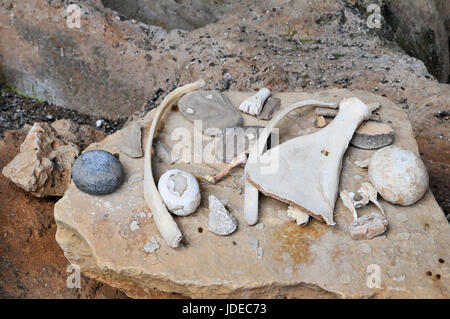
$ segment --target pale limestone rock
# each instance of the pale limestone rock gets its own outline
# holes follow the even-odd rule
[[[185,236],[182,246],[174,250],[160,240],[160,248],[152,253],[146,252],[143,247],[155,236],[159,236],[152,217],[139,219],[141,230],[133,232],[128,228],[138,212],[146,211],[142,191],[142,181],[132,184],[125,183],[114,193],[100,198],[83,193],[71,185],[65,195],[55,206],[55,219],[58,227],[56,239],[70,262],[78,264],[83,274],[122,289],[131,297],[146,298],[157,296],[173,296],[203,298],[283,298],[444,298],[450,294],[450,273],[449,264],[450,226],[430,191],[413,206],[390,205],[379,199],[391,224],[386,236],[379,236],[367,242],[352,240],[347,231],[353,219],[340,200],[335,205],[336,226],[331,227],[312,219],[308,226],[300,228],[294,223],[284,221],[277,216],[277,211],[286,211],[287,205],[272,198],[262,196],[259,203],[260,221],[265,225],[263,230],[257,230],[253,227],[241,227],[230,236],[222,237],[207,231],[199,232],[199,227],[206,229],[208,222],[208,200],[203,200],[196,213],[183,217],[176,217],[176,222]],[[366,92],[341,90],[326,91],[333,101],[355,95],[365,102],[378,102],[384,106],[380,111],[382,118],[389,118],[396,133],[395,145],[418,150],[406,114],[389,100]],[[201,183],[202,192],[219,195],[221,199],[228,199],[239,225],[247,224],[243,215],[242,168],[236,168],[232,175],[216,184]],[[347,150],[342,163],[340,189],[358,189],[362,181],[354,176],[361,176],[363,181],[368,181],[367,172],[354,165],[354,160],[368,158],[369,151],[350,146]],[[186,170],[197,176],[203,176],[219,170],[224,164],[211,165],[177,163],[169,166],[155,158],[152,168],[157,179],[171,167]],[[167,146],[174,148],[169,133],[178,127],[193,129],[192,124],[177,111],[171,111],[165,118],[165,125],[159,136]],[[367,267],[372,264],[380,265],[382,276],[381,289],[367,287]],[[324,98],[319,95],[298,92],[273,94],[282,99],[282,107],[303,99]],[[143,171],[143,160],[120,156],[127,178]],[[110,136],[95,146],[116,153],[120,151],[120,131]],[[288,125],[293,121],[287,117],[279,123],[281,138],[287,140],[296,136],[297,130]],[[252,93],[225,93],[236,107]],[[303,111],[298,121],[313,121],[314,111]],[[371,204],[358,209],[362,217],[376,208]],[[244,115],[247,125],[262,125],[255,117]],[[393,234],[411,233],[408,240],[397,240]],[[427,271],[441,274],[439,282],[425,275]],[[406,275],[405,280],[397,281],[387,274]],[[408,216],[408,222],[402,222],[395,217],[400,213]],[[361,243],[370,244],[370,251],[364,246],[360,248]],[[107,220],[101,217],[106,213],[110,214]],[[264,260],[257,259],[258,246],[260,255]],[[204,146],[211,142],[205,137]]]
[[[133,158],[139,158],[143,156],[142,145],[141,124],[135,121],[131,121],[129,125],[122,130],[122,137],[121,152],[126,155]]]
[[[222,236],[226,236],[232,233],[236,230],[237,226],[237,222],[233,215],[232,216],[224,206],[214,195],[210,195],[208,199],[209,203],[209,208],[208,229],[212,232],[218,235]]]
[[[72,143],[59,138],[56,134],[56,132],[48,123],[35,123],[29,132],[26,138],[20,148],[20,152],[8,165],[4,167],[2,172],[4,176],[26,191],[32,193],[35,197],[58,196],[63,196],[70,182],[70,174],[72,165],[79,153],[79,148]]]
[[[373,155],[370,161],[368,173],[370,180],[382,197],[391,203],[408,206],[416,202],[424,195],[428,188],[429,176],[424,164],[419,156],[411,150],[394,145],[379,150]]]
[[[367,239],[371,239],[379,235],[383,234],[386,230],[388,226],[388,220],[383,216],[377,213],[372,213],[360,217],[356,220],[353,221],[349,228],[350,233],[352,238],[356,240],[365,238]]]

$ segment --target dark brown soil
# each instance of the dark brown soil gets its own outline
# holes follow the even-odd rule
[[[58,198],[48,199],[38,199],[19,188],[0,174],[0,298],[127,298],[124,292],[81,275],[81,289],[67,287],[66,280],[71,273],[65,272],[69,263],[55,240],[56,226],[53,216],[53,207]],[[7,131],[4,138],[0,140],[0,170],[13,159],[26,135],[24,131]]]

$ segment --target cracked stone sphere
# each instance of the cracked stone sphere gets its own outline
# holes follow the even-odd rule
[[[76,159],[72,167],[72,178],[77,188],[86,193],[94,195],[104,195],[112,193],[120,186],[124,179],[124,175],[123,168],[119,160],[109,152],[101,150],[92,150],[84,153]]]

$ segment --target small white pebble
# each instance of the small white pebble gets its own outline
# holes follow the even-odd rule
[[[150,241],[148,242],[144,245],[144,249],[145,251],[150,253],[155,251],[159,249],[160,247],[160,245],[158,239],[155,237],[151,237]]]
[[[372,249],[370,245],[365,243],[361,243],[359,246],[360,251],[366,254],[370,254],[372,251]]]
[[[100,119],[95,122],[95,126],[98,128],[102,126],[103,124],[103,120]]]
[[[279,210],[278,212],[278,216],[281,220],[286,221],[293,221],[294,219],[287,215],[287,212],[282,210]]]
[[[342,283],[346,285],[347,285],[351,284],[352,280],[351,281],[351,276],[346,274],[345,274],[341,276],[340,279],[341,283]]]
[[[138,221],[132,221],[130,224],[130,228],[132,231],[136,231],[140,229],[140,225]]]
[[[185,111],[186,113],[191,115],[194,114],[194,110],[191,108],[186,108]]]
[[[401,222],[405,222],[409,220],[408,219],[407,215],[406,215],[402,213],[398,213],[397,215],[396,213],[396,219]]]
[[[263,258],[263,248],[259,246],[256,251],[258,259],[262,260]]]
[[[128,184],[132,185],[133,184],[137,182],[139,182],[143,180],[143,174],[139,173],[137,173],[132,175],[131,175],[128,180]]]
[[[139,213],[135,214],[135,218],[146,218],[147,216],[148,215],[144,212],[137,212]]]
[[[263,222],[258,223],[255,227],[255,229],[259,230],[263,230],[265,225]]]

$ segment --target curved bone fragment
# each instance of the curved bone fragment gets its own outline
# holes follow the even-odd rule
[[[239,107],[240,110],[251,115],[259,115],[267,98],[270,96],[270,90],[266,88],[263,88],[260,90],[254,95],[250,97],[241,103]]]
[[[367,182],[363,182],[361,187],[358,191],[358,192],[363,198],[367,198],[373,203],[377,206],[382,213],[382,215],[386,217],[386,215],[381,205],[377,200],[377,196],[378,192],[377,191],[373,185]]]
[[[324,221],[329,225],[335,225],[333,218],[333,213],[337,195],[343,157],[355,130],[363,120],[367,120],[371,116],[373,109],[356,98],[352,97],[344,100],[340,103],[339,112],[335,119],[326,127],[321,130],[309,135],[299,136],[273,148],[256,158],[256,161],[249,161],[246,168],[247,180],[266,195],[270,196],[287,203],[301,207],[314,218]],[[270,171],[263,168],[268,166],[267,162],[271,167],[278,165],[278,169]]]
[[[182,234],[176,223],[167,209],[155,184],[152,172],[151,160],[152,156],[151,148],[154,140],[158,125],[166,111],[170,109],[178,100],[182,95],[200,88],[205,85],[204,79],[178,88],[166,96],[158,108],[152,122],[145,147],[144,164],[144,196],[145,202],[152,212],[155,223],[161,235],[170,247],[177,248],[182,238]]]
[[[288,106],[276,114],[274,118],[271,120],[260,134],[258,141],[253,145],[249,151],[249,156],[247,162],[255,162],[257,157],[261,155],[268,138],[272,130],[283,117],[290,112],[298,108],[309,106],[319,106],[332,108],[336,108],[339,106],[335,103],[328,103],[315,100],[307,100],[295,103]],[[246,177],[245,181],[244,208],[244,216],[249,226],[250,225],[255,225],[258,221],[258,189],[251,184]],[[247,176],[247,166],[246,166],[244,175]]]
[[[347,207],[352,213],[353,217],[353,221],[349,227],[349,231],[352,238],[356,240],[365,238],[370,239],[382,234],[385,232],[388,226],[388,221],[385,216],[378,214],[373,212],[367,215],[358,218],[353,197],[350,193],[345,190],[340,192],[340,197],[345,207]],[[369,196],[367,193],[364,195]],[[367,184],[364,188],[367,188]]]
[[[352,196],[350,196],[349,192],[345,190],[344,190],[340,192],[340,197],[345,207],[349,209],[352,213],[354,221],[355,221],[359,218],[358,217]]]

